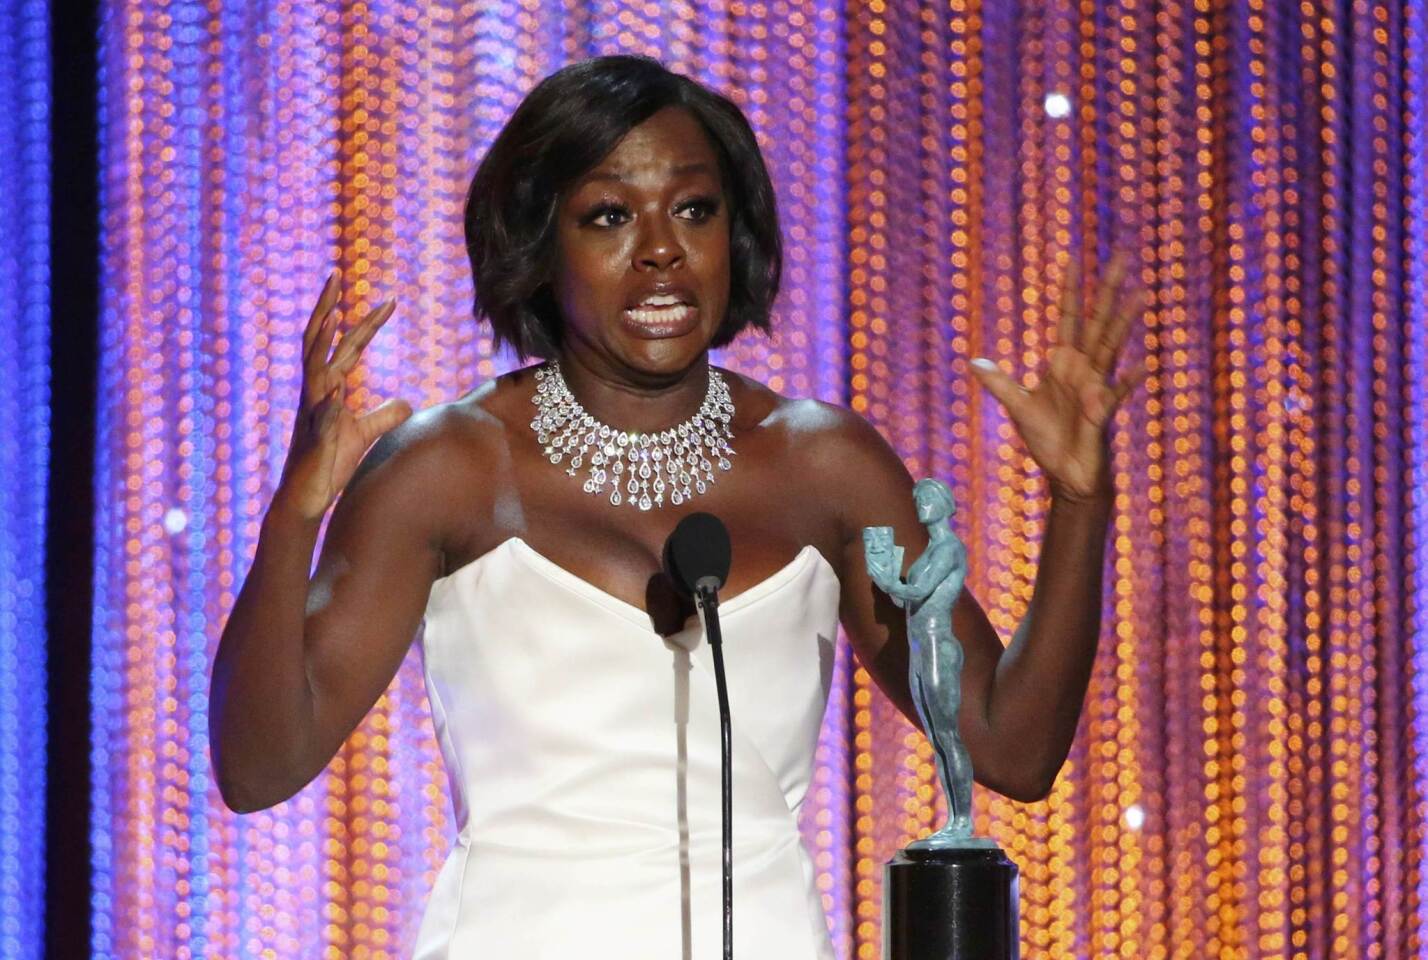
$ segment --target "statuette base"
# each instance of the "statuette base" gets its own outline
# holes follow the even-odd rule
[[[884,867],[883,960],[1019,960],[1018,900],[1018,869],[994,843],[991,848],[921,850],[909,848],[900,852]]]

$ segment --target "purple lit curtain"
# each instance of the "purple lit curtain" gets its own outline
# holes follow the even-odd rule
[[[40,2],[0,0],[0,101],[7,106],[0,118],[0,491],[0,680],[0,956],[25,960],[41,956],[44,941],[46,700],[45,543],[50,430],[49,231],[50,36],[46,6]]]
[[[734,97],[759,131],[778,188],[789,260],[773,338],[739,341],[721,359],[784,392],[849,404],[879,426],[917,472],[953,484],[976,591],[1005,637],[1026,611],[1045,514],[1044,484],[994,403],[971,385],[965,363],[979,354],[1028,372],[1054,341],[1057,293],[1070,258],[1092,271],[1117,247],[1129,251],[1150,304],[1127,359],[1147,361],[1152,376],[1119,417],[1113,445],[1118,501],[1109,550],[1103,638],[1081,734],[1050,799],[1030,806],[980,794],[977,818],[1021,866],[1023,956],[1417,957],[1422,949],[1428,726],[1428,495],[1428,155],[1428,16],[1421,1],[1325,7],[1284,2],[830,3],[235,3],[106,3],[101,36],[103,283],[93,684],[94,956],[402,956],[454,829],[415,654],[324,775],[287,804],[243,818],[224,811],[212,782],[205,739],[209,663],[282,462],[297,394],[300,327],[328,269],[343,267],[351,313],[396,295],[398,314],[370,349],[357,404],[397,394],[420,406],[451,399],[513,364],[472,320],[459,208],[475,163],[526,89],[563,62],[603,52],[646,52]],[[839,955],[878,956],[881,863],[942,816],[930,751],[842,650],[803,826]]]

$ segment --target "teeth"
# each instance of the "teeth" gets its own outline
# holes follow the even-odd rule
[[[633,308],[626,311],[629,316],[638,323],[676,322],[685,320],[695,309],[682,303],[677,305],[652,309],[645,309]]]
[[[656,295],[648,298],[639,305],[642,306],[664,306],[678,304],[682,302],[678,297],[671,295]]]

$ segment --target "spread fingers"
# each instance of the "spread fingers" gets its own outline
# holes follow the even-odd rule
[[[1142,288],[1137,287],[1117,299],[1110,318],[1102,328],[1098,340],[1092,345],[1091,364],[1097,370],[1108,374],[1114,369],[1132,323],[1144,310],[1146,303],[1146,294]]]
[[[304,329],[303,340],[303,354],[305,358],[309,355],[325,320],[336,304],[340,293],[339,272],[334,270],[329,275]]]
[[[388,300],[369,313],[358,326],[343,336],[331,361],[332,369],[344,375],[355,365],[362,352],[381,327],[392,314],[395,308],[395,300]]]
[[[1118,249],[1113,255],[1105,274],[1098,282],[1092,314],[1081,333],[1080,348],[1090,360],[1093,368],[1104,374],[1107,368],[1100,363],[1107,330],[1111,326],[1120,289],[1126,274],[1125,256]]]

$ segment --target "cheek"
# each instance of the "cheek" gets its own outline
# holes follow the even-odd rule
[[[622,254],[614,244],[598,245],[587,244],[577,248],[563,247],[555,288],[562,302],[569,304],[573,301],[586,303],[595,298],[615,295],[618,289],[615,283],[621,276]]]
[[[731,266],[731,253],[727,233],[702,245],[700,249],[700,268],[707,278],[717,283],[721,293],[727,295]]]

